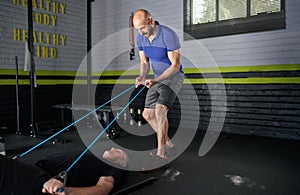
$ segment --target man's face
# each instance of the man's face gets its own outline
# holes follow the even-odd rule
[[[134,22],[134,26],[138,31],[139,33],[147,38],[149,38],[153,33],[154,29],[154,25],[151,24],[151,20],[149,19],[134,19],[133,24]]]
[[[114,148],[112,147],[111,149],[104,152],[102,156],[103,158],[116,164],[120,164],[121,161],[125,161],[123,160],[126,159],[126,155],[124,151],[120,149]]]

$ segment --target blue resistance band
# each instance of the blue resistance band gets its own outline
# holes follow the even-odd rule
[[[137,97],[144,89],[146,86],[144,85],[142,89],[129,101],[126,105],[117,115],[107,126],[93,141],[79,156],[69,167],[66,171],[67,172],[69,172],[72,168],[82,157],[97,141],[103,134],[116,120],[126,109]]]
[[[135,83],[134,85],[125,90],[110,100],[93,110],[88,113],[77,120],[64,128],[58,132],[41,142],[36,145],[30,149],[23,153],[18,156],[14,157],[14,159],[16,158],[20,158],[26,155],[40,146],[50,140],[66,130],[67,129],[77,123],[90,115],[100,109],[104,106],[116,99],[123,95],[136,86]],[[131,102],[128,104],[129,105]]]

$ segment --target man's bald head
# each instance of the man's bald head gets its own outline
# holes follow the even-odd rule
[[[140,9],[136,11],[135,12],[133,18],[133,23],[135,27],[143,26],[148,25],[154,25],[155,23],[149,11],[148,11],[144,9]]]
[[[145,37],[149,38],[150,36],[155,34],[155,22],[152,17],[150,13],[146,10],[142,9],[138,9],[140,10],[135,11],[133,18],[133,23],[134,27],[138,30],[140,34],[145,36]]]
[[[147,20],[152,18],[152,17],[149,11],[148,11],[144,9],[140,9],[135,11],[133,19],[136,20],[140,20],[147,21]]]

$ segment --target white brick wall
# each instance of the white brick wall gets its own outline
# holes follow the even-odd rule
[[[298,11],[300,7],[300,2],[296,0],[286,0],[286,8],[287,28],[283,30],[270,31],[218,37],[213,38],[201,39],[194,41],[186,41],[182,42],[182,51],[184,58],[191,59],[200,67],[209,67],[214,66],[214,60],[218,66],[243,66],[300,63],[300,38],[299,34],[300,26],[300,12]],[[95,45],[101,40],[105,39],[109,36],[128,28],[128,20],[130,13],[137,9],[142,8],[149,10],[152,14],[154,18],[162,24],[172,27],[178,31],[182,40],[183,22],[183,1],[179,0],[166,0],[162,1],[156,0],[151,1],[141,0],[137,1],[127,0],[95,0],[93,8],[93,44]],[[128,36],[128,32],[122,33],[121,42],[109,44],[106,45],[106,50],[114,51],[118,48],[129,49]],[[118,61],[119,65],[115,63],[107,69],[125,69],[131,66],[134,62],[129,62],[128,57],[124,54],[121,59],[120,55]],[[185,65],[185,67],[192,67],[187,62]],[[138,64],[138,59],[136,59],[135,64]],[[183,60],[183,64],[187,61]],[[99,60],[97,63],[101,63]]]
[[[277,64],[288,64],[299,63],[300,59],[300,39],[299,32],[300,24],[299,15],[300,2],[296,0],[286,0],[287,29],[282,30],[244,34],[238,35],[226,36],[188,41],[182,41],[182,50],[184,67],[192,67],[185,59],[192,59],[197,66],[204,67],[214,66],[214,60],[218,66],[243,66]],[[137,59],[133,61],[129,61],[129,34],[128,30],[129,18],[130,13],[137,9],[141,8],[148,9],[152,14],[154,18],[162,24],[169,26],[177,31],[182,40],[183,34],[183,1],[179,0],[150,1],[142,0],[137,1],[127,0],[95,0],[92,5],[92,32],[94,51],[93,59],[94,70],[109,69],[128,69],[139,63]],[[54,46],[57,50],[57,59],[36,58],[37,70],[76,70],[81,61],[85,55],[86,49],[86,1],[78,0],[59,0],[67,5],[65,15],[57,14],[57,25],[54,27],[34,24],[34,28],[38,31],[67,35],[66,46]],[[13,4],[13,0],[1,0],[0,5],[0,62],[1,68],[14,68],[14,56],[18,55],[20,66],[24,63],[24,42],[20,41],[13,41],[13,28],[27,29],[27,17],[26,7]],[[37,12],[52,14],[51,12],[37,10]],[[105,66],[113,61],[108,67]]]
[[[86,8],[86,1],[78,0],[58,0],[50,2],[64,3],[66,6],[64,14],[46,10],[46,1],[43,1],[44,10],[33,8],[33,12],[38,13],[42,15],[46,14],[49,16],[56,16],[56,25],[54,26],[50,25],[38,24],[34,20],[34,31],[44,33],[43,38],[44,42],[46,42],[46,37],[45,33],[64,35],[66,36],[65,45],[53,45],[53,41],[49,44],[45,43],[36,43],[35,46],[47,47],[50,51],[51,46],[55,48],[57,52],[56,58],[51,59],[50,54],[48,58],[42,57],[35,57],[37,71],[38,70],[76,70],[86,53]],[[21,29],[21,39],[23,39],[22,30],[24,29],[28,29],[27,22],[27,7],[22,5],[23,0],[19,0],[20,4],[14,4],[14,0],[1,0],[0,3],[0,53],[1,51],[0,60],[1,68],[14,69],[15,65],[14,58],[18,55],[20,68],[23,69],[24,63],[24,56],[25,44],[23,40],[19,41],[14,41],[14,29]],[[38,55],[37,50],[35,55]]]

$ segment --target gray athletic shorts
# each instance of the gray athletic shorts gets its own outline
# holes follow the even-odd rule
[[[146,97],[145,104],[145,108],[155,108],[155,107],[157,103],[162,104],[170,108],[174,101],[175,101],[177,93],[178,93],[182,86],[184,80],[183,76],[178,76],[176,75],[171,78],[155,84],[151,87],[148,90]]]

